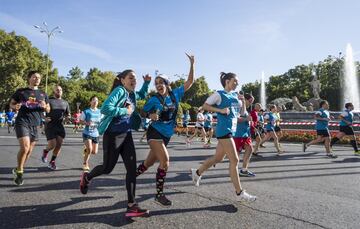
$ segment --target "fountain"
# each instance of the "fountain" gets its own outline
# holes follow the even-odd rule
[[[266,95],[265,80],[265,75],[263,70],[262,72],[261,79],[260,94],[260,102],[264,110],[266,107]]]
[[[344,85],[342,93],[343,93],[343,106],[341,107],[344,107],[345,103],[351,102],[354,104],[355,110],[359,110],[360,108],[359,91],[358,87],[357,72],[355,64],[353,58],[353,53],[351,45],[348,42],[346,49],[346,53],[344,67],[344,71],[345,75],[344,80]]]

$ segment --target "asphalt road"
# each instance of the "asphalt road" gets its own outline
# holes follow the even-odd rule
[[[258,195],[255,203],[241,203],[236,201],[233,187],[228,174],[228,161],[226,160],[204,174],[200,187],[193,186],[189,172],[190,168],[198,167],[201,162],[214,153],[216,148],[204,149],[200,143],[193,144],[191,148],[187,148],[182,137],[174,137],[169,145],[170,159],[170,166],[165,185],[165,192],[174,204],[169,208],[164,208],[154,203],[156,165],[137,179],[137,200],[141,206],[151,211],[151,217],[126,220],[124,216],[126,206],[125,171],[121,158],[111,175],[99,176],[93,180],[87,195],[82,195],[78,189],[82,163],[81,154],[82,146],[81,133],[75,134],[69,131],[62,153],[57,160],[58,171],[51,171],[39,160],[46,141],[43,135],[26,165],[23,186],[17,187],[13,184],[11,170],[16,164],[16,157],[18,146],[14,133],[8,134],[5,129],[0,129],[0,228],[106,228],[113,227],[136,228],[360,228],[360,157],[354,156],[351,147],[335,146],[335,152],[340,156],[336,159],[325,158],[324,146],[312,146],[306,153],[302,153],[300,144],[282,144],[287,153],[280,157],[276,157],[272,143],[267,143],[261,158],[253,158],[249,168],[258,175],[253,178],[241,178],[243,187],[252,194]],[[142,133],[134,133],[138,163],[145,158],[149,149],[147,143],[140,143],[138,139]],[[99,154],[91,157],[91,166],[102,162],[102,151],[100,146]]]

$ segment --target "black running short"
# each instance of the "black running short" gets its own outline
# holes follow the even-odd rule
[[[275,126],[274,130],[276,131],[274,132],[280,132],[281,130],[280,126]]]
[[[38,131],[37,126],[34,126],[22,124],[23,125],[15,125],[15,130],[16,136],[18,139],[24,137],[29,137],[31,142],[38,141]]]
[[[83,141],[90,140],[91,140],[93,144],[98,144],[99,142],[99,137],[93,137],[89,135],[83,133],[82,138],[83,136]]]
[[[330,133],[328,129],[324,130],[316,130],[318,136],[327,137],[331,136],[330,135]]]
[[[229,133],[223,136],[217,137],[217,139],[228,139],[233,137],[232,134],[233,133]]]
[[[167,137],[158,132],[154,127],[150,126],[147,131],[147,141],[150,142],[151,140],[160,141],[162,140],[163,141],[165,146],[167,146],[170,140],[171,139]]]
[[[347,135],[354,135],[354,131],[352,127],[350,126],[340,126],[340,132],[342,132],[346,134]]]
[[[46,126],[45,130],[45,134],[48,141],[49,140],[56,139],[58,136],[64,139],[66,135],[65,129],[63,125],[59,124],[61,125],[50,126]]]

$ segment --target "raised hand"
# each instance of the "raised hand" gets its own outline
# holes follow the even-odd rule
[[[195,60],[194,55],[190,55],[187,53],[185,53],[189,59],[191,64],[193,65],[195,62]]]
[[[150,82],[152,78],[149,74],[144,75],[146,76],[143,75],[143,78],[145,82]]]

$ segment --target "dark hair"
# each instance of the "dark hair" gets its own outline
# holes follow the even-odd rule
[[[347,109],[351,106],[353,106],[353,104],[351,103],[346,103],[345,106],[346,110]]]
[[[247,93],[245,93],[244,96],[245,99],[248,100],[253,99],[251,98],[255,99],[254,98],[251,94]]]
[[[114,80],[113,85],[111,89],[112,92],[116,87],[121,86],[123,86],[122,81],[121,83],[121,79],[124,79],[129,73],[134,72],[134,71],[130,69],[126,69],[128,70],[125,70],[119,73]]]
[[[324,104],[328,103],[328,101],[326,100],[322,100],[319,105],[320,105],[321,108]]]
[[[236,77],[236,74],[234,73],[230,73],[232,72],[227,73],[221,72],[220,75],[220,81],[223,87],[225,87],[226,83],[226,80],[229,80]]]
[[[37,73],[37,74],[41,74],[37,71],[33,71],[35,70],[31,71],[27,74],[27,79],[29,80],[32,76],[33,75]]]
[[[94,95],[90,97],[90,102],[95,98],[99,98],[95,95]]]
[[[276,108],[276,105],[273,104],[269,106],[269,110],[271,111],[271,110]]]

